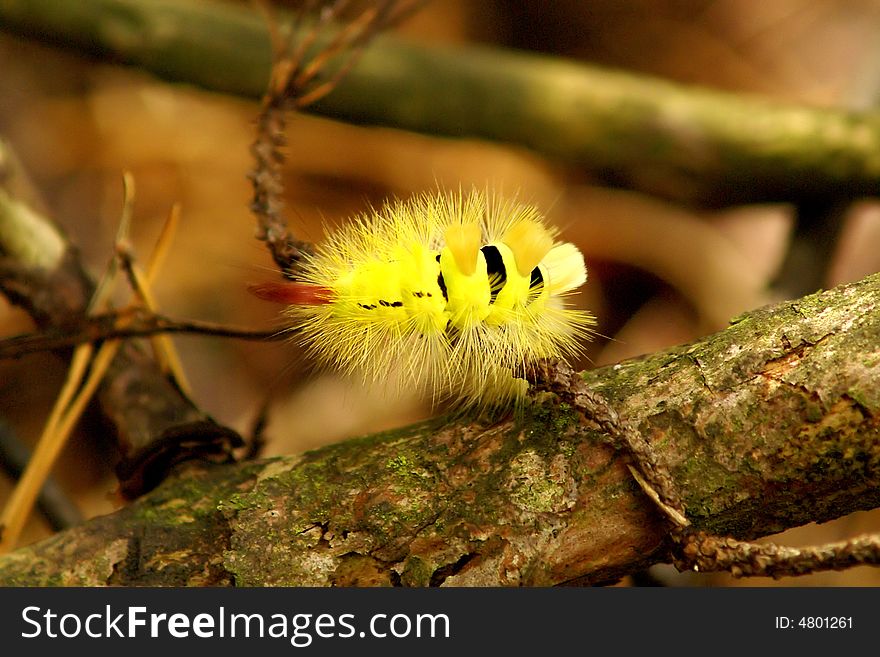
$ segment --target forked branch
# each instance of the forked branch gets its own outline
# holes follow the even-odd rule
[[[249,175],[254,191],[251,209],[257,220],[257,238],[265,242],[275,262],[285,276],[294,277],[297,264],[304,253],[311,253],[312,245],[295,237],[282,214],[283,202],[282,170],[287,112],[304,109],[329,94],[360,58],[365,48],[375,36],[402,20],[423,4],[425,0],[378,0],[368,3],[353,18],[345,19],[344,12],[350,3],[345,0],[331,2],[305,2],[296,16],[290,30],[282,30],[263,2],[272,37],[273,65],[268,86],[256,123],[256,138],[251,149],[256,164]],[[310,18],[309,13],[317,9],[317,18]]]

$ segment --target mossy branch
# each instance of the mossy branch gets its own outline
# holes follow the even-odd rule
[[[663,517],[628,473],[625,456],[611,447],[595,424],[550,394],[520,416],[489,424],[441,417],[412,427],[340,443],[298,456],[226,466],[192,466],[128,507],[0,558],[0,585],[70,584],[403,585],[540,585],[607,582],[669,557]],[[584,381],[645,437],[680,491],[692,528],[745,540],[880,504],[880,273],[856,283],[749,313],[715,335],[646,357],[583,373]]]
[[[692,194],[695,199],[714,202],[844,196],[873,193],[880,183],[880,117],[876,112],[860,113],[788,105],[763,99],[675,84],[655,78],[628,74],[555,58],[476,47],[430,48],[385,37],[378,39],[337,89],[310,109],[344,120],[396,127],[443,136],[483,138],[522,145],[541,153],[578,163],[618,183],[669,195]],[[270,40],[262,17],[245,6],[180,0],[3,0],[0,4],[0,28],[144,68],[170,80],[195,84],[215,91],[259,98],[266,89],[271,63]]]

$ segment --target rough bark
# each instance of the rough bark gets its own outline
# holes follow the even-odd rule
[[[715,204],[749,200],[850,197],[876,191],[880,179],[880,117],[877,113],[803,107],[671,83],[660,79],[608,70],[556,58],[475,47],[428,48],[385,37],[378,39],[335,91],[310,109],[352,122],[386,125],[438,135],[481,138],[519,144],[544,154],[575,162],[616,183],[676,197],[686,190],[693,198]],[[0,28],[138,66],[175,81],[196,84],[212,90],[258,98],[265,92],[271,66],[270,42],[263,17],[243,6],[182,0],[3,0],[0,4]]]
[[[607,582],[668,557],[661,516],[627,472],[625,456],[614,449],[592,422],[549,394],[517,416],[490,423],[443,417],[400,430],[351,440],[297,456],[226,466],[193,466],[126,508],[0,558],[0,583],[7,585],[102,584],[345,585],[540,585]],[[694,528],[746,539],[880,505],[880,273],[857,283],[755,311],[734,320],[727,329],[691,344],[582,374],[587,383],[642,432],[674,479]]]

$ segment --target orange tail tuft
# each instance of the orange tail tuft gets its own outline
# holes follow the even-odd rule
[[[248,291],[261,299],[272,302],[293,305],[319,305],[329,303],[332,298],[332,291],[325,287],[290,281],[286,282],[267,282],[248,285]]]

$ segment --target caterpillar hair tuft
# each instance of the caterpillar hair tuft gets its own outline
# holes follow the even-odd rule
[[[570,359],[580,353],[584,341],[590,338],[595,321],[591,313],[569,307],[568,296],[587,280],[583,256],[573,244],[557,241],[557,234],[534,207],[485,192],[423,194],[358,216],[333,234],[303,261],[295,282],[257,285],[254,291],[258,296],[288,304],[285,313],[303,346],[319,365],[370,381],[392,382],[401,389],[416,389],[438,401],[445,398],[461,406],[487,409],[511,406],[522,399],[527,389],[526,373],[537,360],[548,358]]]

